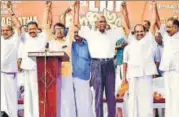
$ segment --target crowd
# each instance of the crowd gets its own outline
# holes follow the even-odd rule
[[[18,88],[17,90],[17,76],[24,80],[24,90],[22,86],[20,92],[24,92],[24,117],[39,117],[39,103],[37,70],[36,58],[32,58],[28,57],[28,52],[34,52],[45,51],[46,44],[49,43],[49,51],[65,51],[70,58],[70,62],[63,62],[61,65],[61,93],[60,110],[59,110],[61,117],[104,117],[103,106],[103,93],[105,89],[105,95],[108,107],[108,117],[116,117],[116,96],[122,83],[128,83],[130,87],[128,91],[129,95],[127,112],[126,116],[131,117],[153,117],[153,79],[162,76],[165,82],[165,117],[179,117],[179,92],[177,91],[179,88],[179,21],[174,18],[168,18],[166,25],[161,24],[156,2],[154,1],[149,3],[153,6],[151,12],[152,16],[151,21],[145,20],[141,23],[139,22],[132,30],[130,23],[127,6],[127,5],[124,1],[121,5],[121,16],[123,20],[123,26],[115,29],[111,29],[106,20],[105,16],[99,15],[96,25],[97,29],[96,31],[92,30],[85,26],[80,26],[79,18],[80,6],[80,2],[76,1],[73,6],[67,9],[61,16],[60,21],[52,25],[52,2],[47,1],[45,5],[44,14],[43,29],[39,28],[38,23],[32,21],[27,24],[27,26],[21,26],[16,15],[10,6],[7,9],[8,14],[12,19],[13,27],[8,25],[2,26],[1,33],[1,117],[17,117],[17,97]],[[70,27],[65,26],[65,21],[66,15],[72,11],[73,16],[73,21]],[[95,101],[95,114],[93,114],[92,103],[92,96]],[[91,86],[94,90],[94,95],[91,94]]]

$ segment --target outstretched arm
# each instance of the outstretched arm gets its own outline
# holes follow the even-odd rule
[[[151,26],[150,30],[153,35],[155,35],[156,29],[157,13],[156,9],[157,5],[155,1],[153,1],[152,3],[151,1],[152,9],[152,19]]]
[[[12,6],[11,4],[10,6],[11,2],[8,2],[7,5],[8,9],[7,7],[8,15],[12,18],[12,22],[14,26],[17,31],[19,36],[21,35],[21,24],[17,17],[16,16],[13,10]]]
[[[130,27],[130,22],[128,14],[127,4],[124,2],[121,4],[121,14],[124,28],[124,30],[127,37],[129,35],[131,26]]]
[[[46,2],[45,6],[46,4],[44,11],[43,25],[45,31],[48,32],[50,28],[50,26],[52,22],[51,23],[52,19],[52,16],[50,16],[51,8],[52,3],[53,2],[50,1]]]
[[[71,13],[71,8],[67,8],[64,13],[63,12],[60,16],[60,22],[66,26],[66,16],[70,11]]]

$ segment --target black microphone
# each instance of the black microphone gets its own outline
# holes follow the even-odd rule
[[[47,42],[45,48],[48,49],[49,47],[49,42]]]
[[[49,42],[47,42],[45,46],[45,50],[48,51],[49,47]]]
[[[62,48],[64,49],[68,46],[66,45],[62,46]]]

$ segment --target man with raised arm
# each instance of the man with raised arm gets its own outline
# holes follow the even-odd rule
[[[103,92],[105,88],[106,97],[108,106],[108,116],[111,117],[115,117],[116,115],[116,110],[115,91],[115,69],[113,60],[115,53],[115,47],[116,43],[119,38],[124,38],[124,32],[122,28],[113,29],[107,30],[106,29],[107,22],[105,16],[99,16],[97,24],[98,29],[95,31],[90,30],[86,27],[82,27],[79,31],[79,35],[87,40],[89,48],[89,51],[92,59],[91,64],[91,76],[94,80],[94,84],[93,85],[95,92],[95,103],[96,117],[103,117]],[[78,19],[77,25],[79,25],[79,21]]]
[[[23,70],[24,74],[25,81],[24,88],[25,86],[24,97],[24,116],[27,117],[39,117],[39,97],[38,88],[37,69],[36,58],[34,57],[28,57],[28,52],[34,52],[45,51],[45,46],[47,42],[47,34],[46,30],[43,29],[41,33],[38,33],[38,29],[39,27],[37,23],[32,21],[27,24],[27,33],[25,32],[24,31],[22,36],[24,40],[21,44],[19,51],[20,55],[19,53],[19,68]]]
[[[131,38],[133,39],[131,42],[125,49],[124,52],[124,59],[123,57],[124,65],[124,79],[123,77],[124,82],[129,82],[129,101],[128,116],[131,117],[152,117],[153,115],[153,85],[152,80],[154,75],[158,74],[157,71],[157,65],[159,65],[160,59],[157,47],[156,48],[156,44],[153,43],[153,40],[155,40],[153,35],[149,35],[142,24],[137,24],[134,28],[134,37]],[[154,18],[152,24],[155,24],[155,18],[156,14],[157,13],[153,12]],[[151,28],[151,32],[153,30],[152,26]]]
[[[2,26],[1,35],[2,33],[1,40],[1,117],[17,117],[17,113],[18,109],[17,104],[17,92],[16,75],[18,71],[17,62],[18,47],[20,42],[21,36],[21,25],[16,16],[13,10],[11,5],[10,8],[7,8],[8,14],[12,19],[12,23],[14,24],[15,29],[13,29],[13,27],[9,25]]]
[[[52,35],[49,42],[49,50],[52,51],[63,51],[70,57],[70,61],[68,62],[62,62],[61,65],[61,72],[60,70],[61,76],[61,100],[60,104],[61,110],[59,110],[61,114],[61,117],[76,117],[75,106],[74,95],[73,86],[72,71],[71,52],[71,47],[73,39],[74,39],[72,35],[73,31],[73,21],[71,27],[70,25],[69,32],[65,37],[65,30],[66,28],[64,22],[66,18],[66,14],[70,12],[71,10],[68,8],[64,13],[62,17],[61,22],[55,23],[53,27],[53,32],[50,31],[48,27],[48,22],[43,24],[46,28],[48,34],[51,35]],[[50,17],[49,16],[49,12],[51,9],[48,4],[45,9],[44,15],[46,20],[43,21],[47,21]],[[52,3],[51,1],[50,4]]]
[[[160,70],[164,72],[163,75],[164,75],[165,89],[166,96],[165,97],[166,101],[165,102],[165,117],[178,117],[179,115],[178,111],[179,109],[179,94],[178,90],[179,88],[179,21],[175,19],[171,18],[167,20],[166,29],[167,35],[163,37],[164,39],[164,46],[163,53],[160,66]]]

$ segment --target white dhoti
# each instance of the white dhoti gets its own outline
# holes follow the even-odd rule
[[[165,101],[166,99],[165,104],[165,117],[179,117],[179,90],[178,92],[179,88],[179,72],[175,71],[168,71],[170,72],[165,72],[164,75],[165,88],[166,96]]]
[[[18,112],[17,103],[17,91],[16,76],[15,74],[11,74],[3,73],[1,71],[1,111],[2,111],[6,112],[9,117],[17,117],[17,110]]]
[[[74,84],[75,97],[76,105],[77,113],[78,117],[93,117],[92,104],[91,89],[90,91],[89,81],[87,80],[82,80],[78,78],[74,78],[73,82]]]
[[[62,77],[61,80],[62,80],[61,83],[62,81],[61,86],[61,117],[76,117],[75,105],[74,96],[73,85],[73,81],[72,76],[67,76],[69,77]]]
[[[129,81],[129,99],[128,101],[129,105],[128,107],[129,117],[152,117],[153,115],[153,89],[152,80],[152,76],[142,76],[144,77],[130,78]]]
[[[39,117],[39,99],[38,88],[37,75],[37,71],[35,70],[24,70],[25,87],[23,88],[25,88],[24,91],[24,116],[27,117]]]

